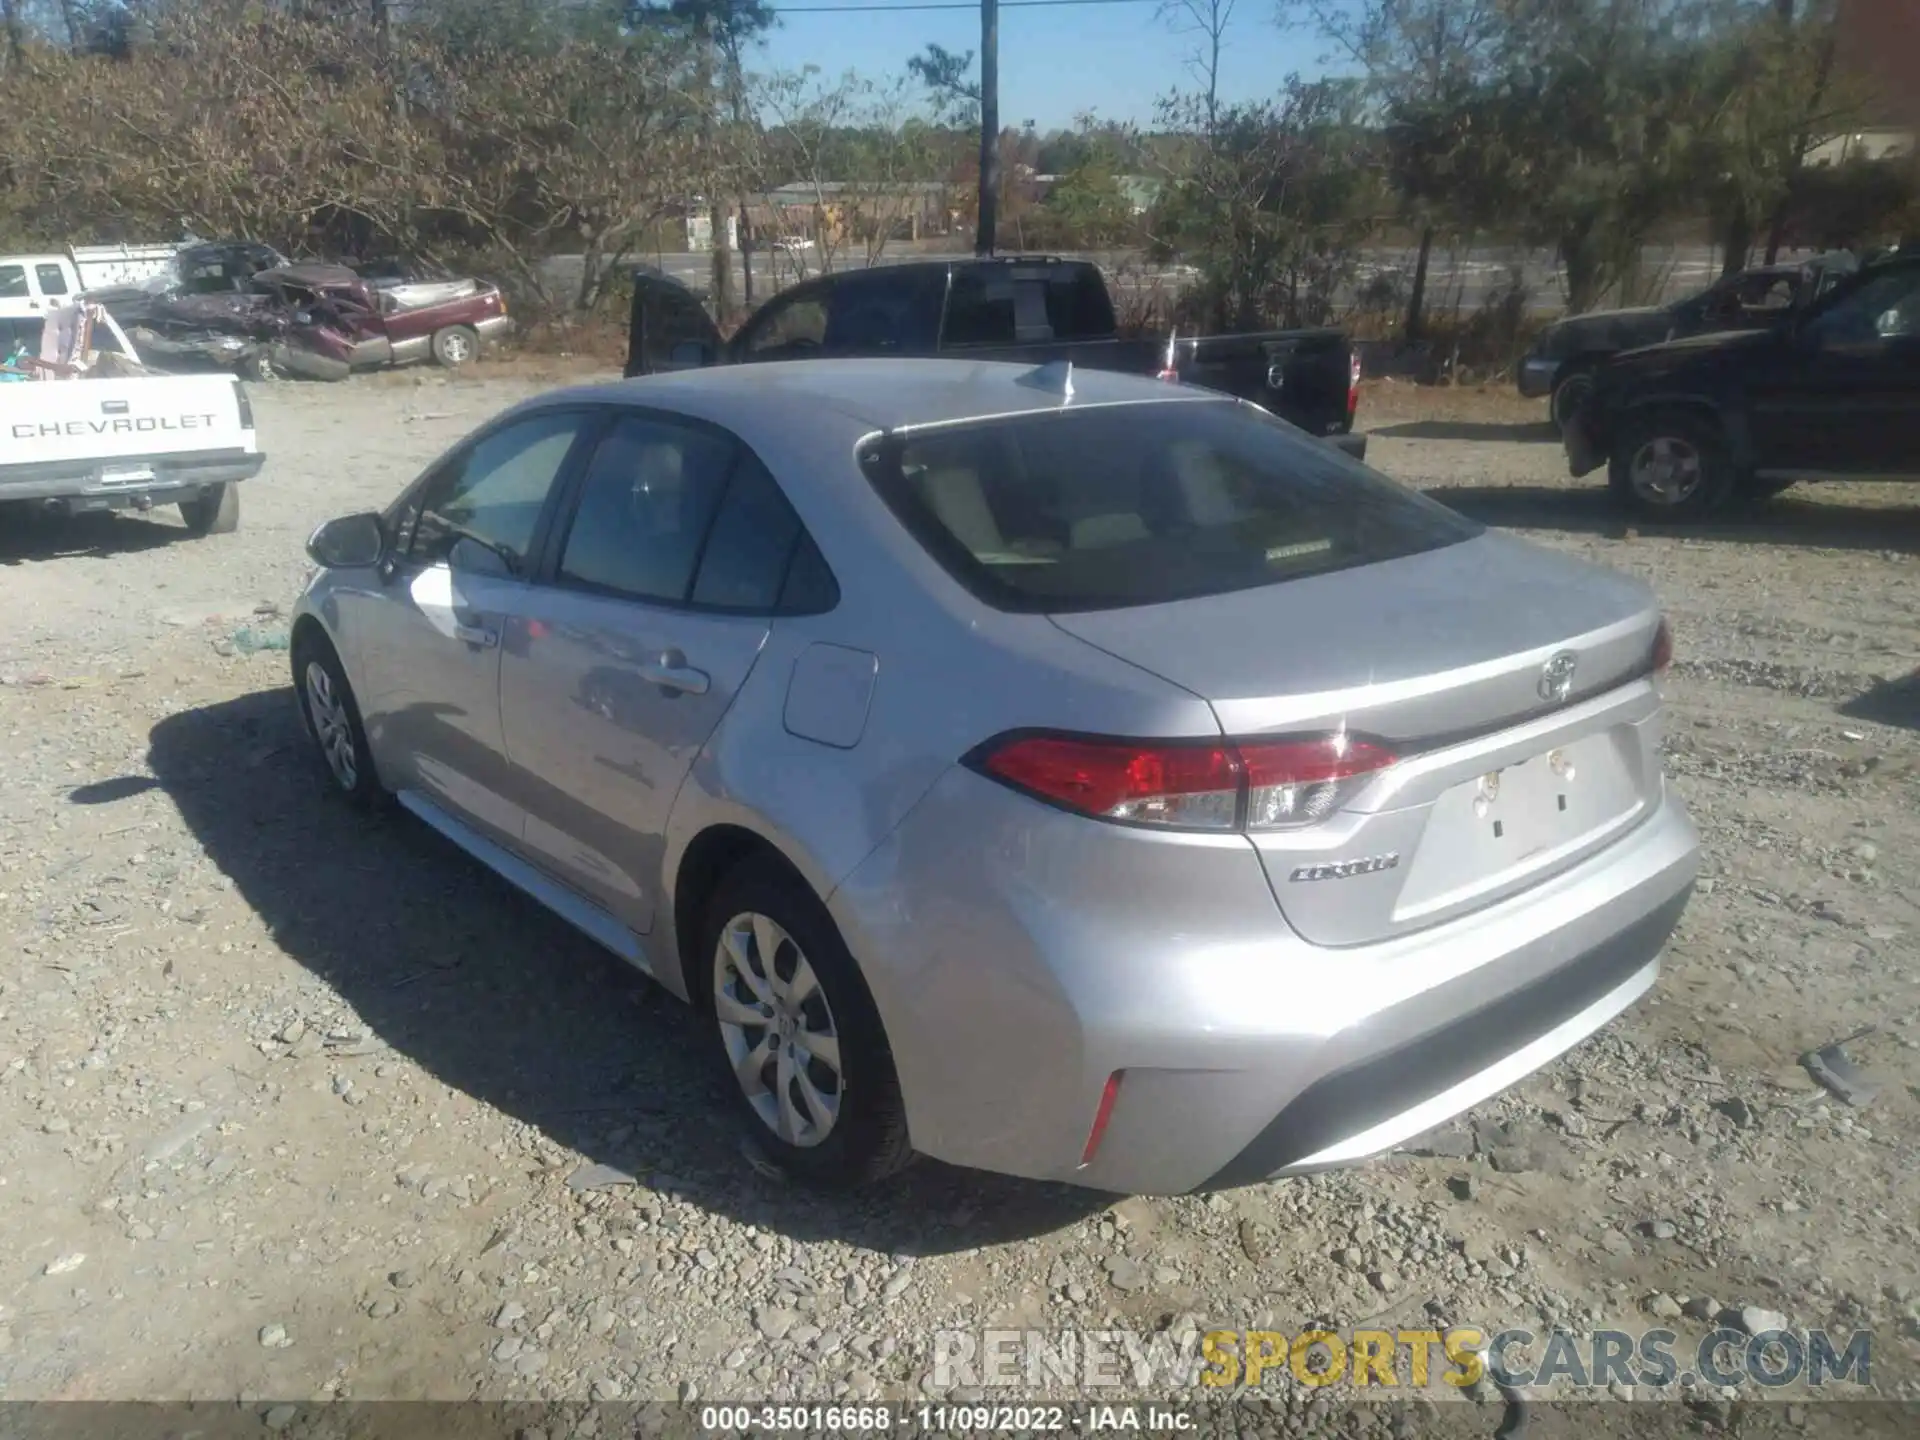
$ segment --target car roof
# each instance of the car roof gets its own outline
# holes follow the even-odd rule
[[[1169,384],[1149,377],[1072,367],[1070,398],[1059,393],[1057,368],[1018,363],[929,359],[821,359],[732,365],[668,373],[573,389],[542,397],[542,403],[599,403],[659,406],[723,424],[742,433],[813,428],[825,410],[864,430],[892,430],[1088,405],[1217,402],[1226,398],[1214,392]]]

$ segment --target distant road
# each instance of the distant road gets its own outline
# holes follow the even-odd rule
[[[1564,293],[1556,267],[1547,253],[1475,248],[1459,254],[1435,254],[1429,268],[1428,303],[1433,312],[1477,310],[1510,285],[1516,270],[1530,292],[1529,311],[1544,314],[1564,308]],[[1649,280],[1659,282],[1661,298],[1672,300],[1706,287],[1718,273],[1718,261],[1707,246],[1648,246],[1644,252],[1644,271]],[[1183,287],[1193,278],[1191,270],[1147,264],[1134,252],[1091,252],[1075,257],[1093,259],[1107,269],[1117,290]],[[789,256],[755,252],[753,258],[755,303],[803,277],[819,273],[819,252],[803,255],[798,267]],[[635,261],[659,268],[703,295],[710,287],[711,257],[705,252],[636,256]],[[1416,255],[1409,251],[1371,250],[1363,252],[1359,277],[1363,284],[1381,275],[1393,275],[1403,296],[1410,285]],[[555,256],[541,266],[555,292],[564,293],[579,285],[580,256]],[[881,265],[930,258],[925,252],[900,251],[882,255]],[[835,269],[857,266],[862,257],[857,252],[834,255]],[[742,283],[738,253],[732,258],[737,294]]]

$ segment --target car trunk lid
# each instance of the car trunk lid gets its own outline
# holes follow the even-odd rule
[[[1207,699],[1228,736],[1247,740],[1338,731],[1383,742],[1399,761],[1348,795],[1342,808],[1316,825],[1252,833],[1283,912],[1303,937],[1328,946],[1365,943],[1454,918],[1561,872],[1631,828],[1660,798],[1658,697],[1648,678],[1661,616],[1650,593],[1639,581],[1501,536],[1487,534],[1423,554],[1268,586],[1154,606],[1054,615],[1055,625]]]

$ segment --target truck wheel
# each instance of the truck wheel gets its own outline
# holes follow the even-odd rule
[[[1722,433],[1715,422],[1702,414],[1669,410],[1629,418],[1616,441],[1609,466],[1609,486],[1617,502],[1632,513],[1649,519],[1682,522],[1704,519],[1722,509],[1735,491],[1735,474]]]
[[[470,362],[476,357],[479,347],[479,337],[472,328],[461,325],[444,327],[432,335],[431,350],[436,363],[448,368],[457,368]]]
[[[240,509],[238,486],[231,481],[206,488],[195,499],[178,501],[178,507],[189,532],[196,536],[231,533],[238,529]]]
[[[1557,381],[1550,397],[1550,415],[1555,431],[1564,435],[1570,421],[1593,389],[1593,376],[1590,370],[1583,369],[1564,376]]]

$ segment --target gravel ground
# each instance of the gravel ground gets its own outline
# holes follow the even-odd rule
[[[0,973],[0,1398],[899,1398],[928,1394],[934,1328],[1280,1328],[1335,1324],[1708,1328],[1723,1306],[1874,1335],[1873,1389],[1920,1398],[1920,982],[1920,696],[1920,512],[1898,491],[1836,486],[1687,539],[1623,530],[1593,486],[1570,487],[1534,408],[1508,396],[1373,386],[1363,404],[1379,467],[1493,523],[1648,577],[1670,604],[1677,640],[1668,762],[1705,835],[1707,877],[1674,942],[1658,998],[1432,1143],[1349,1172],[1198,1199],[1121,1200],[922,1165],[855,1202],[813,1198],[761,1172],[727,1122],[702,1039],[678,1007],[409,820],[364,821],[328,799],[302,749],[285,672],[283,613],[308,569],[300,542],[321,518],[380,503],[466,427],[556,376],[490,367],[476,380],[405,374],[342,387],[262,387],[255,404],[271,463],[245,490],[241,532],[196,542],[164,516],[19,525],[0,531],[0,932],[11,960]],[[1797,1057],[1862,1030],[1846,1051],[1881,1087],[1853,1107],[1815,1086]],[[1701,1390],[1689,1414],[1725,1422],[1725,1399]]]

